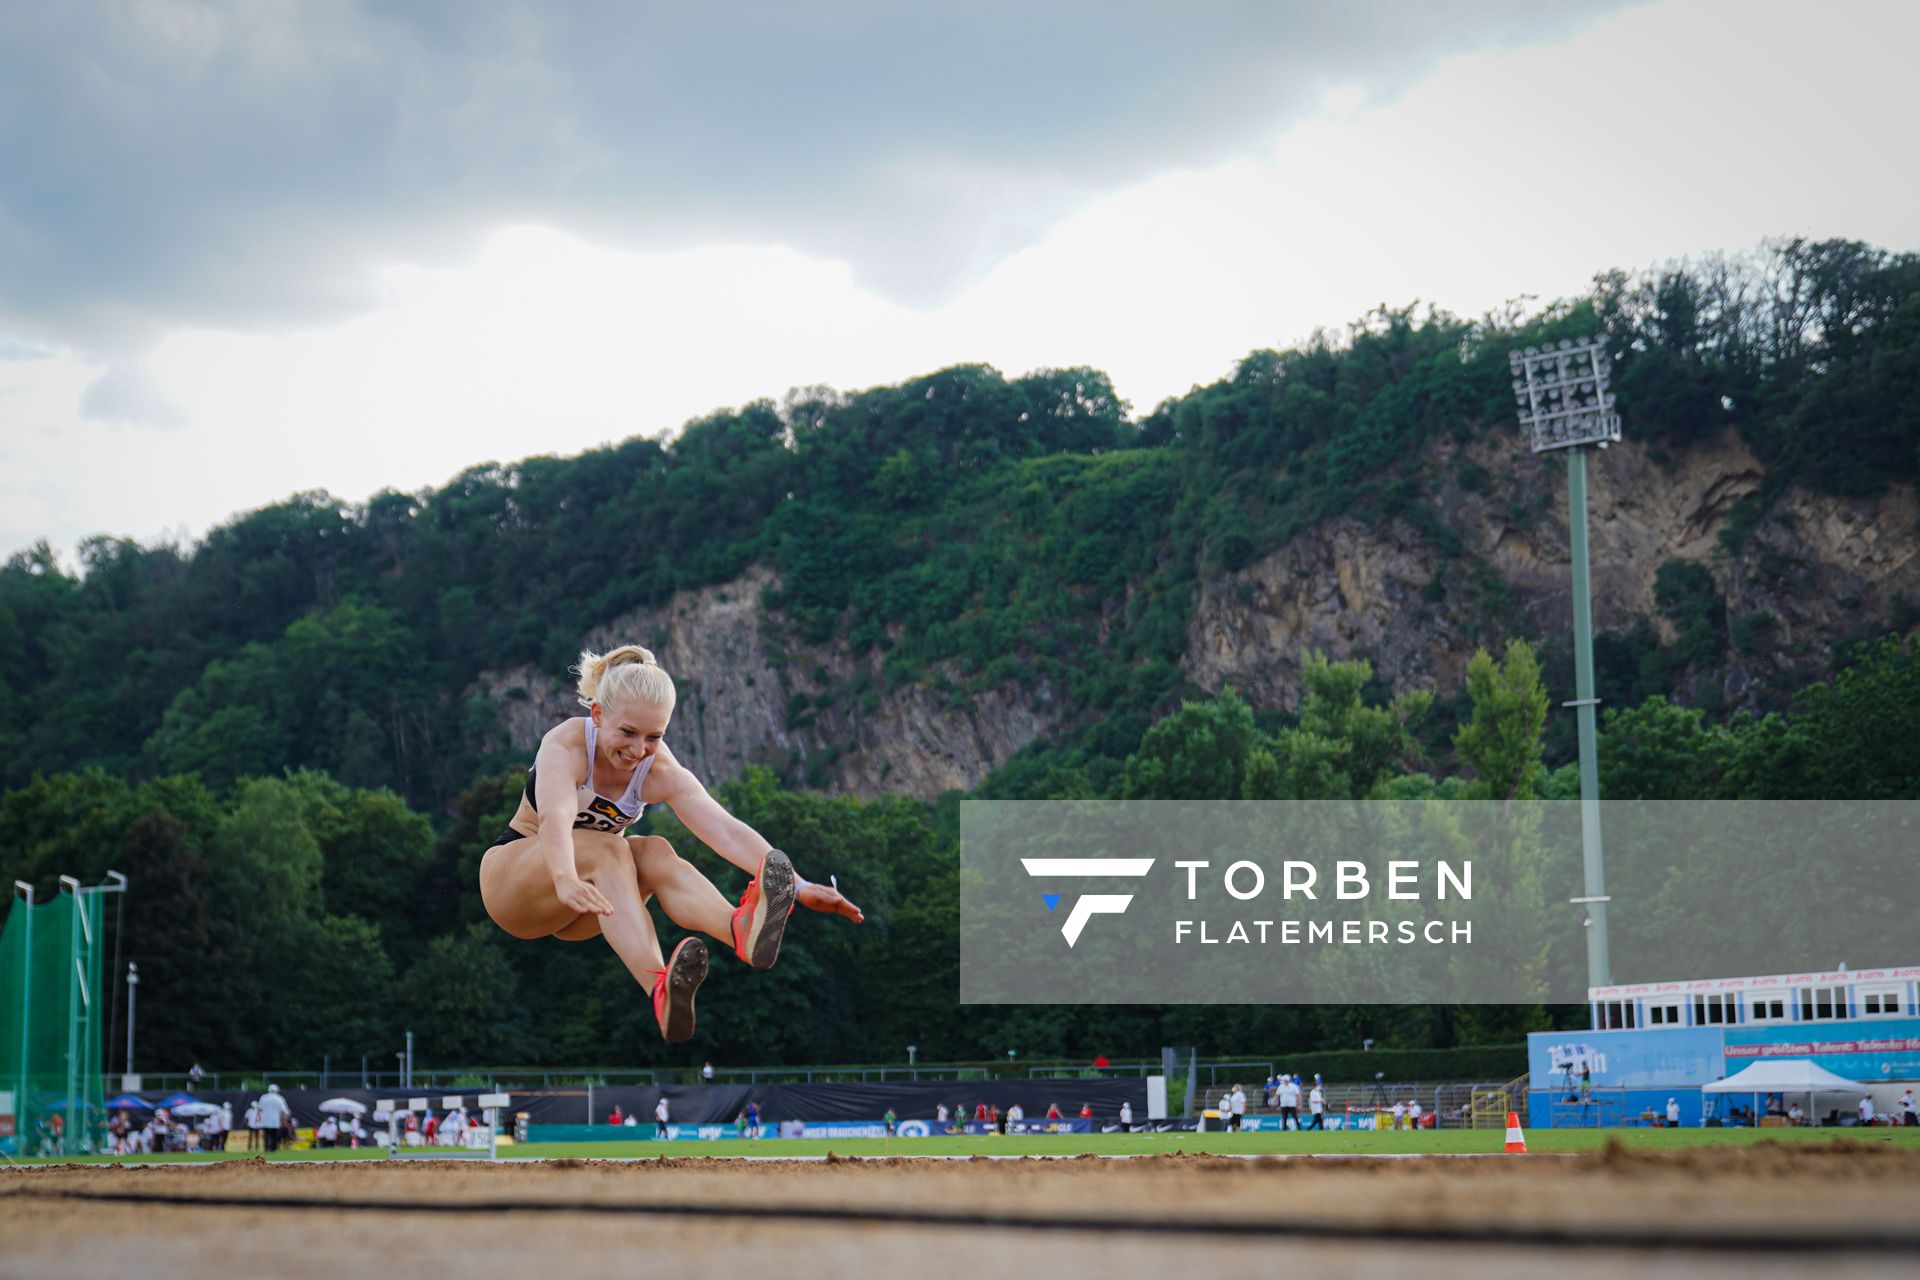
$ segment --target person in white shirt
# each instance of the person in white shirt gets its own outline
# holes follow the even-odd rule
[[[1666,1106],[1666,1122],[1668,1127],[1678,1127],[1680,1123],[1680,1108],[1676,1098],[1670,1098]]]
[[[659,1098],[654,1112],[657,1129],[656,1139],[664,1141],[669,1138],[668,1126],[670,1110],[667,1098],[664,1094]]]
[[[338,1127],[337,1122],[330,1114],[320,1125],[315,1133],[315,1146],[320,1147],[332,1147],[337,1144],[338,1134]]]
[[[1409,1100],[1407,1106],[1407,1112],[1410,1128],[1417,1131],[1420,1127],[1420,1123],[1423,1112],[1420,1104],[1415,1097]]]
[[[247,1131],[246,1150],[253,1151],[259,1149],[261,1142],[261,1124],[258,1103],[250,1103],[245,1111],[245,1120]]]
[[[1308,1097],[1309,1109],[1312,1117],[1308,1128],[1324,1131],[1325,1096],[1323,1087],[1317,1076]]]
[[[1864,1095],[1858,1106],[1860,1125],[1872,1125],[1875,1113],[1874,1105],[1871,1095]]]
[[[1130,1100],[1122,1103],[1119,1119],[1124,1132],[1131,1132],[1133,1125],[1133,1115]]]
[[[264,1138],[265,1150],[269,1154],[278,1150],[284,1123],[289,1113],[289,1107],[286,1100],[281,1094],[277,1085],[269,1085],[267,1093],[258,1099],[259,1121]]]
[[[1392,1120],[1392,1127],[1397,1130],[1405,1127],[1405,1120],[1406,1108],[1404,1103],[1396,1101],[1391,1108]]]
[[[1283,1075],[1277,1088],[1276,1093],[1281,1115],[1281,1129],[1286,1131],[1291,1121],[1291,1127],[1296,1131],[1300,1130],[1299,1111],[1300,1088],[1297,1080],[1290,1075]]]
[[[1791,1104],[1788,1113],[1789,1123],[1794,1126],[1800,1126],[1803,1122],[1803,1113],[1797,1102]]]
[[[1247,1105],[1247,1096],[1241,1085],[1235,1084],[1230,1096],[1231,1114],[1231,1127],[1233,1131],[1238,1131],[1242,1128]]]
[[[1911,1088],[1905,1091],[1901,1099],[1902,1115],[1901,1123],[1905,1126],[1911,1126],[1920,1125],[1920,1110],[1917,1110],[1915,1096]]]
[[[1009,1131],[1024,1121],[1024,1110],[1017,1102],[1007,1108],[1006,1119]]]

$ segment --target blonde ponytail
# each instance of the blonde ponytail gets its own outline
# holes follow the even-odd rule
[[[578,674],[577,691],[579,704],[589,708],[597,702],[603,705],[633,701],[672,709],[677,696],[673,681],[657,663],[651,651],[638,645],[624,645],[602,654],[583,649],[576,670]]]

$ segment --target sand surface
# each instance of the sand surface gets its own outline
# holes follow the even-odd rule
[[[556,1161],[533,1164],[419,1161],[13,1169],[0,1173],[1,1275],[204,1277],[209,1272],[327,1278],[389,1260],[416,1275],[528,1277],[562,1267],[568,1277],[695,1273],[721,1267],[787,1280],[868,1272],[914,1276],[1162,1277],[1169,1274],[1274,1275],[1279,1267],[1357,1276],[1649,1275],[1912,1275],[1920,1261],[1920,1152],[1844,1144],[1474,1159],[1330,1160],[1171,1156],[1121,1160],[754,1162],[692,1158],[643,1162]]]

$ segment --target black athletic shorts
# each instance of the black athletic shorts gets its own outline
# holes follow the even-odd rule
[[[496,847],[508,844],[518,840],[531,838],[508,826],[502,832],[489,847]]]

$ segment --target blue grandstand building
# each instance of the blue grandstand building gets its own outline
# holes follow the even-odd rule
[[[1724,1118],[1700,1089],[1764,1059],[1800,1058],[1862,1085],[1880,1115],[1898,1114],[1900,1096],[1920,1078],[1919,966],[1907,967],[1620,985],[1590,989],[1591,1030],[1535,1033],[1529,1036],[1529,1120],[1534,1126],[1630,1124],[1665,1114],[1669,1099],[1678,1100],[1683,1126]],[[1859,1099],[1834,1096],[1816,1099],[1814,1120],[1854,1121]]]

